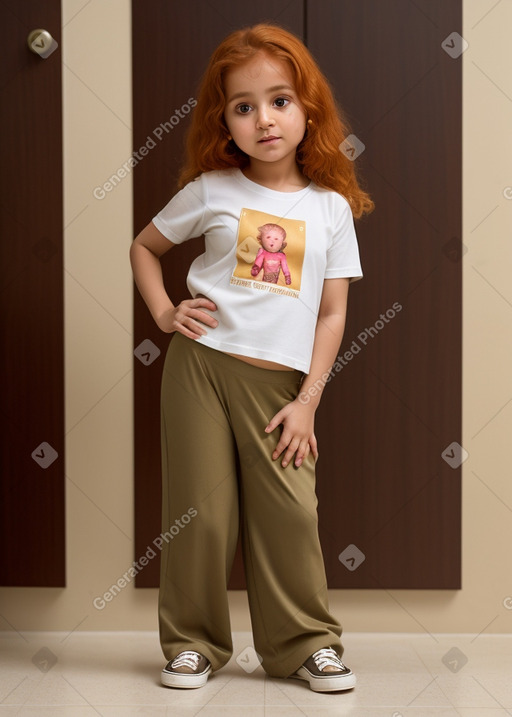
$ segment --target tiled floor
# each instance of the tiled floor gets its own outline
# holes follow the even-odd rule
[[[440,635],[344,633],[345,661],[357,675],[358,683],[353,691],[325,694],[314,694],[305,682],[268,678],[260,666],[248,674],[235,660],[248,647],[253,656],[251,633],[234,633],[234,653],[229,663],[211,677],[205,687],[193,690],[179,690],[160,686],[159,675],[164,662],[156,632],[126,632],[24,633],[0,633],[0,717],[12,715],[89,717],[95,715],[127,717],[134,715],[190,717],[326,717],[333,715],[360,717],[495,717],[512,714],[512,635]]]

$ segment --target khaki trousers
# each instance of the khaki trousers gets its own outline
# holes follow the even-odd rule
[[[283,470],[280,459],[272,462],[271,455],[279,439],[280,427],[268,435],[263,430],[273,416],[297,395],[304,374],[298,370],[283,371],[258,368],[175,332],[169,344],[163,370],[161,390],[161,432],[163,481],[162,526],[166,539],[162,548],[159,600],[159,625],[161,646],[167,661],[186,649],[198,651],[210,660],[214,672],[227,663],[233,652],[227,593],[227,586],[241,526],[244,566],[255,649],[268,676],[289,677],[314,651],[331,645],[342,657],[341,625],[329,612],[325,569],[319,540],[314,458],[311,454],[297,470],[291,461]]]

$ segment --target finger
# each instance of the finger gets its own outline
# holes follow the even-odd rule
[[[213,317],[197,309],[192,309],[188,306],[186,310],[180,310],[176,317],[176,321],[183,326],[187,325],[191,330],[195,331],[198,335],[202,335],[206,333],[204,326],[209,326],[214,328],[218,325],[218,321]]]
[[[183,302],[180,306],[180,312],[184,315],[194,317],[206,323],[211,321],[218,323],[216,318],[207,313],[204,309],[210,309],[210,306],[203,306],[204,301],[206,300],[200,299],[198,300]],[[203,302],[202,304],[195,304],[200,301]],[[208,302],[208,303],[213,305],[212,302]]]
[[[202,323],[211,327],[215,328],[218,324],[218,320],[213,317],[205,312],[198,309],[193,309],[189,315],[191,318],[194,317]]]
[[[186,316],[182,321],[182,325],[200,336],[206,334],[206,330],[202,324],[194,319],[190,316]]]
[[[272,458],[273,460],[277,460],[283,451],[287,447],[288,443],[287,441],[283,440],[283,436],[281,434],[281,437],[272,454]]]
[[[298,467],[306,460],[310,452],[309,442],[303,442],[300,446],[297,452],[295,460],[295,466]]]
[[[319,455],[316,436],[314,434],[310,437],[309,444],[311,446],[311,450],[315,459],[315,461],[317,460]]]
[[[181,324],[174,329],[173,330],[187,337],[192,339],[196,339],[200,337],[202,335],[193,332]]]
[[[190,301],[190,305],[195,307],[199,307],[201,306],[216,311],[217,307],[215,303],[209,299],[205,297],[199,297]]]
[[[283,409],[277,413],[270,421],[265,428],[265,432],[269,433],[273,431],[282,421],[284,416],[283,413]]]
[[[282,467],[285,468],[289,463],[293,457],[293,456],[299,447],[300,443],[300,439],[292,439],[289,444],[285,452],[282,463]]]
[[[175,319],[176,323],[175,329],[191,338],[198,338],[207,333],[202,324],[194,320],[191,316],[178,314]]]
[[[272,455],[273,460],[277,460],[284,450],[288,447],[290,443],[293,438],[293,434],[289,433],[284,428],[277,443]]]

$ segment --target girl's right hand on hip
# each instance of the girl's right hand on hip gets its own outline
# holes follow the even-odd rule
[[[176,306],[171,307],[158,316],[155,320],[160,329],[167,333],[178,332],[189,338],[196,339],[207,333],[205,326],[214,328],[218,325],[218,321],[204,310],[215,311],[218,309],[212,301],[206,298],[186,299]]]

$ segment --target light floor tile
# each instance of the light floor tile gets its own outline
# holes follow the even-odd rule
[[[512,714],[512,635],[452,635],[360,633],[343,633],[344,660],[356,674],[358,682],[354,691],[327,694],[313,693],[305,682],[268,677],[261,666],[248,674],[235,660],[252,641],[251,633],[234,633],[234,654],[226,666],[212,675],[205,687],[197,690],[176,690],[160,686],[160,672],[165,663],[156,632],[77,632],[71,633],[0,633],[0,717],[18,716],[57,717],[131,717],[135,715],[157,717],[232,717],[434,717],[499,717]]]

